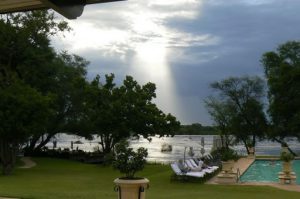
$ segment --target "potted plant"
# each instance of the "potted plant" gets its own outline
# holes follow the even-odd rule
[[[127,141],[123,141],[117,145],[115,149],[115,158],[113,162],[113,167],[121,172],[124,176],[113,180],[116,186],[115,190],[119,192],[119,199],[145,199],[145,191],[148,187],[149,181],[148,179],[139,177],[135,177],[136,172],[142,170],[146,163],[146,158],[148,154],[147,149],[142,147],[138,148],[136,152],[131,148],[130,149]]]
[[[291,172],[292,170],[291,162],[294,158],[294,156],[289,152],[283,151],[280,156],[280,160],[284,161],[283,162],[283,172],[287,174]]]

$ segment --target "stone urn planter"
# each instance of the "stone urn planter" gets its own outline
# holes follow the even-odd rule
[[[292,162],[293,156],[288,153],[284,152],[283,151],[281,155],[282,165],[282,172],[280,172],[278,173],[279,183],[282,184],[296,184],[296,176],[294,172],[292,170]]]
[[[118,198],[121,199],[145,199],[146,197],[145,191],[148,189],[149,185],[149,180],[145,178],[139,179],[126,179],[118,178],[114,180],[115,186],[115,191],[119,192],[118,193]]]
[[[292,164],[291,163],[293,162],[289,161],[287,162],[282,162],[283,170],[282,171],[286,174],[288,174],[292,172]]]
[[[140,147],[135,151],[131,148],[129,148],[129,144],[126,140],[116,145],[115,150],[115,155],[113,163],[113,167],[118,170],[126,176],[119,178],[114,180],[115,185],[115,189],[118,193],[118,199],[145,199],[145,191],[149,186],[149,180],[145,178],[139,178],[135,177],[135,172],[143,170],[144,166],[146,163],[146,158],[148,154],[147,149]]]
[[[234,161],[232,160],[228,160],[230,161],[222,161],[222,172],[227,173],[229,173],[233,171],[234,163]]]
[[[280,156],[280,158],[282,161],[283,170],[282,171],[286,174],[290,174],[292,171],[292,163],[291,165],[293,158],[294,160],[294,156],[290,153],[285,151],[283,151]]]

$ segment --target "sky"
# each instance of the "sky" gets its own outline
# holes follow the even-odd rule
[[[279,45],[291,40],[299,40],[300,34],[300,0],[127,0],[129,1],[90,5],[86,6],[83,15],[75,20],[68,21],[73,31],[52,38],[52,42],[55,48],[79,55],[91,62],[88,68],[88,80],[92,79],[98,74],[103,77],[107,74],[114,73],[116,77],[116,82],[120,84],[126,75],[132,75],[141,85],[151,81],[157,85],[157,98],[153,101],[166,113],[171,113],[183,124],[200,123],[204,125],[212,125],[213,123],[205,107],[204,99],[213,93],[210,87],[211,82],[220,81],[229,77],[251,76],[256,75],[264,77],[263,67],[260,62],[262,54],[268,51],[274,51]]]

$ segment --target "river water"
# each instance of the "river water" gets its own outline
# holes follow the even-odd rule
[[[205,148],[204,149],[204,154],[210,153],[213,143],[214,135],[176,135],[173,137],[164,137],[160,138],[156,136],[152,137],[152,141],[150,142],[146,139],[141,138],[137,139],[130,139],[130,146],[135,149],[139,147],[144,147],[148,149],[148,162],[154,162],[165,163],[177,160],[183,158],[185,149],[188,151],[188,147],[193,147],[196,156],[201,156],[201,148]],[[63,134],[59,134],[56,138],[57,143],[56,147],[62,149],[67,148],[71,149],[71,142],[73,142],[73,150],[78,149],[91,152],[96,150],[100,147],[99,143],[100,139],[96,137],[91,141],[85,139],[81,137],[71,135]],[[279,143],[264,140],[262,141],[258,141],[255,150],[257,155],[279,155],[281,147]],[[300,142],[295,138],[290,138],[286,140],[289,145],[296,153],[300,154]],[[234,148],[238,153],[242,155],[246,154],[246,150],[243,145],[237,144]],[[172,146],[172,152],[161,152],[161,148],[164,143]],[[47,148],[53,148],[53,143],[48,143]],[[204,147],[203,147],[201,142],[204,138]]]

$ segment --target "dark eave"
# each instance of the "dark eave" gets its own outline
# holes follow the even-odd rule
[[[11,13],[16,12],[20,12],[39,9],[52,9],[69,19],[75,19],[80,16],[82,15],[84,8],[85,5],[91,4],[106,3],[111,2],[122,1],[124,0],[0,0],[0,14]]]

